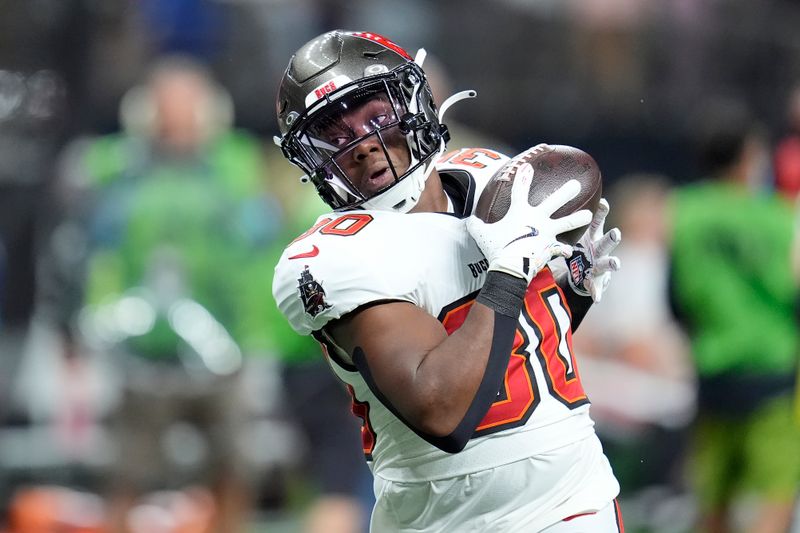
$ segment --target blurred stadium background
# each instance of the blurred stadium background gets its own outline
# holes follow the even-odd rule
[[[439,98],[457,90],[476,88],[479,98],[452,109],[449,122],[458,146],[478,143],[515,152],[541,142],[576,145],[594,155],[602,170],[616,220],[626,237],[646,244],[612,282],[628,292],[608,295],[574,338],[599,432],[623,485],[622,502],[629,531],[690,532],[697,503],[686,480],[685,448],[696,406],[696,380],[683,333],[671,317],[666,294],[663,201],[673,187],[701,178],[694,147],[700,116],[714,102],[727,101],[748,108],[765,126],[771,154],[757,179],[760,190],[793,197],[800,186],[797,152],[779,158],[779,147],[800,124],[800,109],[791,108],[800,86],[800,7],[796,0],[221,0],[0,0],[0,533],[102,532],[120,505],[131,532],[207,532],[215,516],[230,514],[231,527],[251,532],[363,531],[371,499],[369,479],[362,467],[316,458],[315,450],[342,432],[357,445],[357,428],[318,410],[337,394],[321,382],[319,397],[298,392],[319,380],[313,347],[297,343],[266,306],[273,253],[323,208],[297,184],[299,172],[284,164],[275,146],[274,92],[291,53],[310,38],[335,27],[382,33],[412,52],[423,46],[430,54],[428,69]],[[155,250],[136,266],[147,281],[125,286],[123,263],[141,250],[139,241],[124,243],[104,232],[127,207],[123,189],[105,188],[117,175],[156,174],[165,168],[186,176],[219,174],[229,187],[201,191],[184,184],[137,192],[146,220],[141,234],[170,224],[169,212],[195,226],[185,238],[208,236],[216,251]],[[218,353],[202,354],[178,325],[159,337],[160,301],[148,303],[135,289],[180,299],[196,280],[180,278],[195,267],[193,260],[207,265],[208,291],[242,299],[222,299],[216,316],[214,295],[181,308],[197,320],[221,321]],[[166,131],[167,115],[194,101],[191,85],[156,104],[142,91],[154,78],[153,64],[197,74],[212,89],[202,108],[203,132]],[[230,200],[242,245],[202,229],[215,216],[207,197]],[[170,343],[190,354],[168,364],[186,374],[171,381],[149,357]],[[144,136],[165,143],[144,154],[129,140]],[[86,203],[103,193],[106,199],[104,215],[87,215]],[[139,433],[157,433],[158,450],[137,449]],[[151,401],[160,394],[171,405],[190,405],[190,418]],[[192,172],[170,159],[174,153],[192,152]],[[88,242],[101,242],[117,256],[87,251]],[[136,404],[130,390],[149,395],[151,403]],[[165,462],[145,467],[157,452]],[[125,490],[147,486],[145,497]],[[226,142],[203,151],[222,134]],[[171,202],[148,201],[171,194]]]

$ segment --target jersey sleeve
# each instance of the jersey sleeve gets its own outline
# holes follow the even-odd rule
[[[273,295],[279,308],[294,330],[304,335],[321,330],[329,321],[337,319],[362,306],[380,301],[407,301],[418,305],[420,297],[416,280],[421,273],[415,271],[420,263],[415,261],[401,262],[396,260],[399,250],[413,248],[405,231],[392,231],[391,224],[394,220],[386,220],[378,214],[372,215],[359,211],[357,224],[362,225],[358,231],[341,230],[341,227],[352,228],[357,226],[336,225],[337,215],[329,216],[331,226],[319,221],[315,231],[291,243],[284,252],[275,268]]]

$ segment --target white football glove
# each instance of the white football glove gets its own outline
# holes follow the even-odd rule
[[[591,296],[594,302],[599,302],[610,281],[611,272],[619,270],[621,264],[619,258],[610,254],[621,241],[621,231],[615,227],[604,234],[604,224],[610,208],[608,202],[604,198],[599,201],[599,206],[588,228],[576,244],[573,255],[567,262],[569,273],[568,279],[571,287],[577,293],[584,296]]]
[[[533,177],[533,168],[527,163],[518,170],[512,186],[510,206],[506,216],[493,223],[486,223],[473,215],[466,222],[467,229],[489,262],[489,270],[501,271],[523,279],[528,283],[555,256],[571,257],[572,246],[559,242],[556,235],[588,224],[592,216],[590,210],[581,210],[559,219],[552,219],[551,215],[579,193],[581,186],[577,180],[570,180],[533,208],[528,202],[528,193]]]

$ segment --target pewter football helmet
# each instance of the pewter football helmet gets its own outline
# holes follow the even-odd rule
[[[429,85],[421,68],[407,52],[383,36],[371,33],[336,30],[319,36],[302,46],[291,59],[280,84],[277,99],[277,115],[281,136],[279,140],[284,155],[304,172],[313,183],[322,199],[336,211],[358,208],[379,209],[407,212],[417,203],[438,154],[442,153],[449,137],[446,127],[440,123]],[[361,143],[369,139],[381,147],[393,177],[378,190],[367,193],[360,191],[342,164]],[[332,126],[343,127],[345,114],[375,99],[379,99],[386,104],[386,111],[367,123],[367,129],[347,136],[324,135]],[[408,148],[410,164],[406,169],[394,167],[386,144],[403,139]]]

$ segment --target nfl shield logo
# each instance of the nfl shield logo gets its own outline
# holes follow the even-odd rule
[[[573,281],[576,286],[581,286],[585,278],[586,272],[586,264],[583,253],[576,251],[573,256],[569,261],[569,267],[571,276]]]

